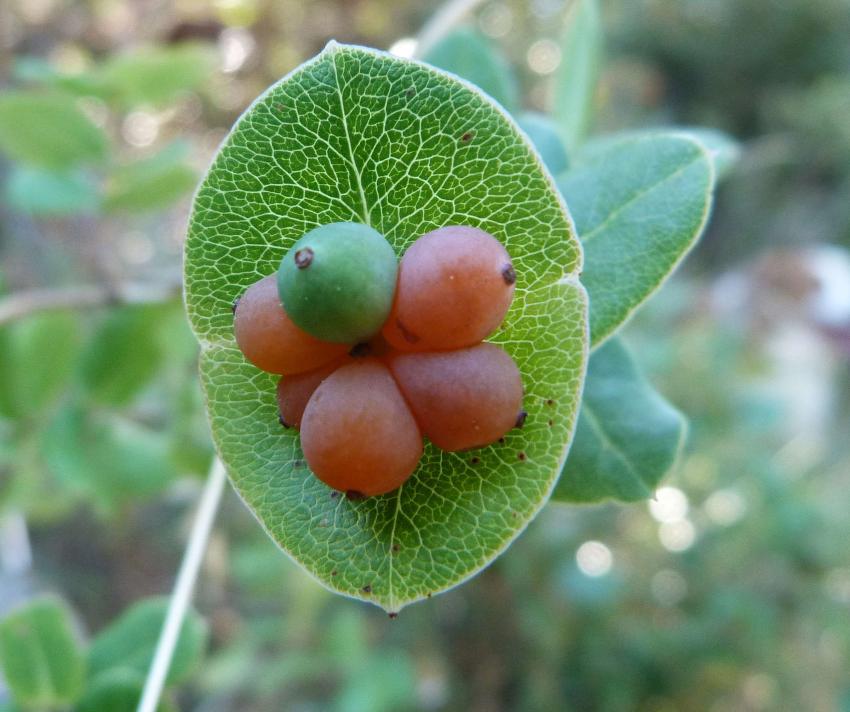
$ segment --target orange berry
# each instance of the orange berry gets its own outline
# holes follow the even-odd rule
[[[424,435],[442,450],[455,451],[484,446],[495,442],[517,424],[520,417],[523,392],[519,370],[511,357],[500,346],[483,343],[472,347],[453,351],[424,353],[395,353],[389,357],[390,368]]]
[[[344,354],[350,348],[343,344],[334,344],[321,341],[303,331],[294,324],[283,309],[279,299],[275,275],[269,275],[250,286],[238,301],[235,308],[234,329],[237,344],[247,359],[257,367],[267,372],[286,375],[309,371],[329,362]]]
[[[334,489],[366,495],[382,494],[397,489],[415,470],[423,449],[422,436],[414,419],[387,367],[375,358],[363,358],[342,367],[322,381],[310,399],[301,420],[301,443],[305,459],[315,475]]]
[[[314,370],[302,373],[286,376],[280,379],[277,388],[277,398],[281,423],[286,427],[299,428],[307,403],[312,395],[321,383],[336,370],[353,359],[347,355]]]
[[[504,319],[514,294],[516,274],[506,249],[496,238],[477,228],[465,226],[448,226],[425,234],[413,243],[401,259],[395,298],[392,310],[383,328],[383,335],[393,347],[405,351],[445,350],[470,346],[479,342],[495,331]]]

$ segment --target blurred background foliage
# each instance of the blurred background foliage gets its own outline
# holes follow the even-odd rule
[[[692,419],[685,457],[653,501],[636,506],[548,507],[510,551],[471,583],[389,619],[379,610],[329,595],[279,553],[233,494],[227,497],[210,548],[184,662],[162,709],[262,712],[276,710],[641,710],[850,710],[850,445],[850,256],[850,1],[835,0],[602,0],[607,49],[593,132],[687,123],[722,128],[742,141],[742,157],[718,193],[711,227],[683,272],[628,326],[625,336],[655,384]],[[142,599],[169,591],[211,449],[195,372],[196,348],[179,304],[180,253],[192,188],[234,119],[265,87],[334,39],[386,48],[416,33],[438,4],[376,0],[6,0],[0,7],[0,287],[4,294],[96,284],[100,294],[89,308],[45,313],[0,326],[0,617],[41,593],[32,618],[0,628],[0,650],[26,625],[45,633],[69,665],[39,709],[59,704],[87,679],[80,709],[131,710],[162,601]],[[483,3],[471,20],[469,41],[499,45],[515,68],[516,87],[492,76],[507,101],[527,110],[552,110],[552,77],[563,70],[560,43],[570,4],[562,0],[498,0]],[[117,626],[140,647],[127,653]],[[147,304],[148,287],[171,298]],[[2,690],[0,709],[13,709],[8,690]]]

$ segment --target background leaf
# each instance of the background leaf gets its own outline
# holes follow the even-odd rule
[[[431,67],[378,52],[334,45],[270,89],[244,115],[222,147],[196,197],[186,251],[187,309],[202,346],[202,374],[215,441],[237,490],[277,542],[325,585],[396,611],[405,604],[453,586],[478,571],[504,549],[542,507],[559,470],[577,411],[585,358],[585,294],[573,275],[582,260],[564,207],[528,143],[502,111],[482,95]],[[524,429],[510,433],[506,442],[471,453],[444,453],[429,445],[418,470],[399,492],[358,502],[339,497],[310,474],[303,461],[298,436],[278,426],[274,378],[247,363],[233,342],[231,302],[249,285],[274,270],[292,243],[315,225],[345,220],[369,221],[401,253],[418,236],[439,226],[462,223],[484,228],[505,243],[518,273],[516,296],[502,329],[493,337],[513,355],[522,373],[529,416]]]
[[[707,221],[712,197],[713,171],[710,159],[700,144],[682,135],[662,133],[635,135],[591,145],[577,157],[570,170],[561,177],[558,184],[571,209],[585,252],[585,263],[582,279],[589,293],[591,306],[590,320],[592,345],[596,345],[616,331],[645,300],[654,293],[678,265],[699,237]]]
[[[88,657],[90,676],[95,677],[114,668],[129,669],[143,676],[147,674],[167,610],[168,599],[157,597],[143,600],[134,604],[108,627],[97,635],[92,642]],[[208,633],[206,623],[194,610],[190,610],[183,623],[167,678],[167,685],[176,684],[187,677],[199,663],[204,654]]]
[[[649,498],[660,481],[676,461],[685,435],[686,423],[682,414],[657,393],[640,373],[632,358],[618,338],[609,340],[592,354],[589,363],[582,404],[573,445],[553,495],[553,500],[567,502],[597,502],[607,499],[634,501]]]
[[[514,111],[519,105],[519,93],[516,79],[511,66],[493,45],[490,40],[472,28],[462,27],[448,34],[433,46],[422,59],[436,67],[449,71],[475,84],[510,111]]]
[[[82,692],[85,678],[85,662],[73,632],[68,611],[62,603],[52,598],[44,598],[30,603],[7,616],[0,623],[0,666],[15,702],[25,709],[44,710],[67,706],[75,702]]]
[[[107,314],[87,344],[81,358],[80,379],[88,395],[98,402],[113,405],[121,405],[130,401],[135,394],[143,388],[158,371],[163,353],[156,335],[168,307],[156,306],[134,306],[117,308]]]
[[[144,212],[164,209],[189,192],[194,188],[197,178],[194,171],[186,164],[185,160],[189,147],[181,142],[175,142],[151,157],[126,164],[117,168],[108,179],[104,207],[108,211]]]
[[[600,72],[603,50],[603,35],[598,0],[574,0],[567,26],[561,45],[561,60],[555,79],[554,108],[553,113],[570,156],[578,148],[589,126],[593,111],[594,96]]]
[[[58,396],[71,377],[75,361],[81,345],[81,322],[77,314],[57,312],[39,314],[0,329],[0,412],[10,417],[30,417],[39,414]]]
[[[61,216],[77,214],[94,213],[100,204],[97,186],[90,176],[78,171],[54,171],[23,165],[13,166],[6,184],[4,198],[10,207],[16,210],[42,216]]]
[[[75,712],[136,712],[143,690],[145,676],[132,668],[117,667],[100,674],[91,681]],[[177,708],[167,699],[163,698],[157,706],[157,712],[178,712]]]
[[[214,65],[214,54],[210,48],[196,43],[169,47],[144,47],[111,58],[98,70],[97,77],[107,94],[125,106],[148,105],[158,107],[168,104],[181,93],[198,88],[207,80]]]
[[[568,157],[563,143],[558,133],[557,125],[548,117],[536,112],[524,112],[517,117],[517,122],[520,127],[530,138],[550,172],[556,176],[566,170],[568,166]]]
[[[68,95],[17,91],[11,91],[0,95],[0,149],[14,159],[56,169],[66,168],[84,162],[99,161],[105,157],[107,147],[105,134],[78,109],[74,99]]]

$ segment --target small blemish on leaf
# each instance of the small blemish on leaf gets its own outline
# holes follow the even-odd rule
[[[348,500],[355,501],[359,501],[365,499],[365,495],[357,490],[349,490],[344,494]]]
[[[525,452],[519,452],[517,456],[520,461],[525,461],[527,458],[527,456]]]
[[[331,497],[331,499],[335,499],[339,497],[340,496],[340,492],[333,490],[330,495]]]
[[[528,412],[523,409],[519,411],[515,424],[515,428],[522,428],[524,425],[528,416]]]
[[[546,400],[546,405],[551,407],[555,405],[555,401],[551,398]]]
[[[398,543],[394,543],[391,548],[391,549],[393,552],[397,552],[400,550],[400,546]]]
[[[294,468],[300,468],[305,466],[305,460],[301,459],[297,459],[292,462]]]
[[[480,463],[480,458],[478,457],[472,457],[469,464],[476,465]]]
[[[338,575],[338,571],[334,570],[332,571],[331,572],[331,576],[336,576]]]
[[[397,613],[399,612],[389,612],[388,615],[389,618],[393,620],[397,619],[399,614]]]
[[[464,143],[468,143],[472,140],[474,136],[474,132],[472,131],[466,131],[461,137],[461,141]]]
[[[504,437],[502,437],[498,439],[499,444],[505,444],[506,440]]]
[[[372,588],[370,584],[368,584],[362,587],[362,591],[367,594],[371,594],[372,590]]]
[[[405,92],[405,96],[408,98],[412,98],[415,95],[416,91],[414,87],[409,87]]]
[[[277,101],[274,105],[275,109],[282,112],[286,109],[286,106],[282,103]]]
[[[551,419],[548,420],[548,424],[551,428],[555,422]]]

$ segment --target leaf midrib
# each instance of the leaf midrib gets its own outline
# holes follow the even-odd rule
[[[588,232],[579,236],[583,244],[587,244],[591,239],[606,227],[621,214],[635,203],[662,186],[680,175],[700,160],[701,156],[698,151],[691,160],[663,178],[647,187],[640,190],[632,197],[610,213],[601,222]]]

